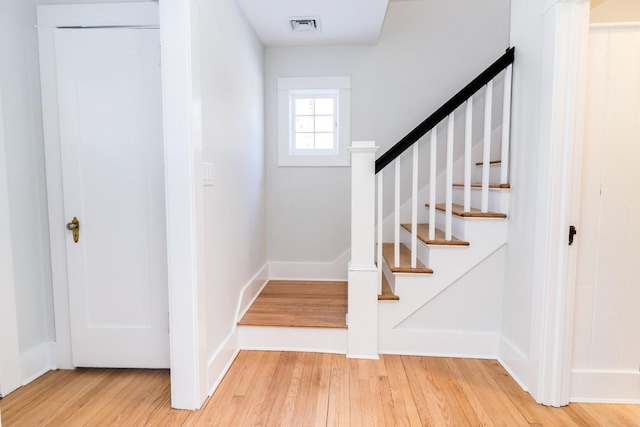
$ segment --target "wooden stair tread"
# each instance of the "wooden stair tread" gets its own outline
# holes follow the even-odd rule
[[[394,267],[394,243],[383,243],[383,256],[392,273],[409,273],[432,274],[433,270],[427,267],[418,259],[416,265],[415,269],[411,268],[411,250],[402,243],[400,245],[400,254],[399,267]]]
[[[453,236],[451,241],[445,240],[445,231],[437,228],[435,230],[435,240],[429,240],[429,224],[417,224],[417,238],[426,244],[436,245],[459,246],[468,246],[469,242],[461,240]],[[402,224],[403,228],[410,232],[412,231],[412,224]]]
[[[452,211],[453,215],[462,217],[477,218],[507,218],[507,214],[495,212],[490,212],[482,213],[479,209],[475,208],[471,208],[471,211],[464,212],[464,206],[456,204],[452,204]],[[446,209],[445,203],[439,203],[435,205],[436,209],[444,212]],[[430,207],[426,203],[425,206]]]
[[[487,186],[491,189],[511,189],[510,184],[505,184],[491,183]],[[482,188],[482,183],[472,183],[470,184],[471,188]],[[453,187],[464,187],[464,183],[453,183]]]
[[[399,297],[393,293],[386,277],[383,273],[382,275],[382,293],[378,296],[378,300],[381,301],[398,301]]]
[[[492,165],[497,165],[501,164],[501,160],[493,160],[489,162],[490,167]],[[484,162],[480,161],[481,162],[476,162],[476,166],[483,166],[484,164]]]

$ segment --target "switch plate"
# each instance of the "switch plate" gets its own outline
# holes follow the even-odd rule
[[[203,176],[203,186],[213,186],[214,184],[214,172],[213,165],[214,164],[210,163],[203,162],[202,166]]]

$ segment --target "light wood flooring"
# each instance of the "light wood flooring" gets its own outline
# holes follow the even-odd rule
[[[214,395],[197,412],[170,410],[169,372],[149,370],[82,369],[50,372],[0,401],[3,426],[255,426],[466,426],[640,426],[640,405],[574,404],[561,408],[551,408],[538,405],[514,382],[496,361],[404,356],[382,356],[379,361],[347,359],[341,355],[311,353],[242,351]]]
[[[295,281],[273,280],[269,281],[249,310],[238,323],[239,325],[258,326],[309,327],[332,328],[346,328],[347,298],[347,282],[307,281]]]

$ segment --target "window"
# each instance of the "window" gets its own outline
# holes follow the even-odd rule
[[[278,135],[279,143],[278,166],[349,166],[350,123],[350,77],[324,77],[322,78],[278,78]]]
[[[338,90],[332,91],[296,91],[291,93],[290,106],[292,128],[290,132],[292,139],[292,148],[293,154],[304,155],[327,155],[336,154],[338,124],[337,113]]]

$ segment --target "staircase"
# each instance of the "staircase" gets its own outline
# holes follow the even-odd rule
[[[267,283],[251,306],[238,322],[240,349],[251,350],[309,351],[328,353],[345,353],[347,336],[346,314],[347,310],[347,284],[343,282],[315,281],[272,280]]]
[[[377,353],[410,354],[451,354],[460,348],[455,338],[424,335],[426,331],[402,326],[404,322],[506,244],[510,186],[508,178],[509,141],[512,67],[515,52],[513,47],[463,89],[374,162],[376,148],[373,142],[354,142],[352,148],[352,260],[349,273],[349,346],[347,354],[353,357],[377,357]],[[501,101],[494,102],[494,86],[502,87]],[[371,303],[371,290],[377,287],[377,300]],[[482,117],[482,127],[474,122],[474,115]],[[469,354],[474,349],[459,352]],[[437,156],[444,151],[446,156]]]
[[[412,327],[412,316],[443,296],[450,287],[483,266],[506,243],[510,185],[508,179],[509,141],[511,94],[511,74],[514,52],[512,48],[384,154],[375,160],[377,148],[373,142],[353,142],[351,167],[352,183],[351,261],[349,265],[348,283],[294,282],[271,281],[239,323],[239,340],[241,349],[311,351],[343,353],[352,358],[377,358],[379,353],[391,354],[488,356],[497,354],[497,335],[433,331]],[[304,319],[311,309],[310,300],[332,292],[328,286],[337,287],[340,298],[324,306],[327,314],[340,305],[340,313],[329,326],[323,319],[323,308],[311,321]]]

